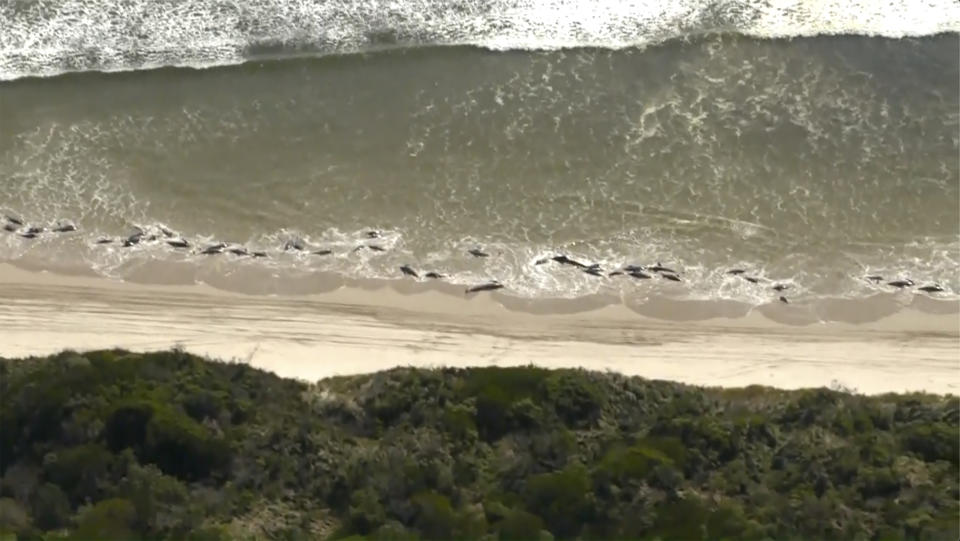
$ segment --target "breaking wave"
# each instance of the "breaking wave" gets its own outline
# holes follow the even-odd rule
[[[671,39],[720,32],[763,38],[778,38],[833,34],[852,34],[898,38],[960,31],[960,4],[953,0],[931,0],[921,3],[911,0],[681,0],[409,0],[161,0],[10,0],[0,4],[0,80],[49,76],[78,71],[122,71],[174,66],[199,68],[242,63],[253,59],[352,53],[389,48],[459,45],[477,46],[497,50],[523,49],[538,50],[582,47],[617,48],[644,46]]]

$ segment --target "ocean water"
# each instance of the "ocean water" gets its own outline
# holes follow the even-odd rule
[[[877,296],[905,306],[921,293],[893,289],[885,282],[903,278],[944,287],[932,297],[957,303],[960,284],[960,3],[945,1],[744,0],[620,1],[555,0],[233,1],[217,0],[0,0],[0,210],[43,228],[68,219],[80,230],[28,238],[0,230],[0,260],[41,268],[82,270],[130,280],[209,283],[250,292],[310,294],[304,275],[342,280],[405,280],[399,265],[440,272],[458,288],[497,278],[505,285],[503,296],[528,300],[598,298],[639,306],[665,299],[764,305],[783,295],[797,307],[863,300],[863,311],[874,310]],[[605,275],[627,264],[648,265],[658,262],[678,270],[681,282]],[[198,254],[214,241],[242,245],[269,257]],[[602,266],[604,277],[539,259],[557,254]],[[143,242],[127,248],[95,241],[126,238],[137,226],[148,230]],[[161,226],[190,241],[189,250],[167,246]],[[307,251],[283,250],[286,242],[300,238]],[[756,283],[726,273],[742,267]],[[480,259],[466,253],[475,247],[491,255]],[[372,243],[384,251],[354,248]]]

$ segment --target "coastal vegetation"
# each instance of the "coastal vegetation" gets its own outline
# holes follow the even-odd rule
[[[535,368],[399,369],[310,383],[284,379],[241,363],[214,362],[179,351],[138,354],[117,350],[0,361],[0,539],[308,539],[393,540],[472,539],[505,540],[598,539],[695,540],[749,539],[941,540],[958,538],[960,433],[958,397],[915,394],[868,396],[826,389],[787,391],[758,387],[732,389],[704,388],[606,373]]]

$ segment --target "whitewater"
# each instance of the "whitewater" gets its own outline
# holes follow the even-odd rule
[[[621,48],[646,46],[667,40],[713,33],[735,33],[756,38],[782,38],[843,34],[900,38],[960,31],[960,3],[953,0],[894,0],[886,3],[873,0],[638,0],[466,0],[454,1],[442,0],[262,0],[247,2],[219,0],[3,0],[0,4],[0,80],[53,76],[69,72],[138,70],[170,66],[205,68],[270,58],[340,54],[409,47],[468,45],[497,50],[549,50],[571,48]]]

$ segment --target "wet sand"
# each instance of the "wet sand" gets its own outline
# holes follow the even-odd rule
[[[920,391],[957,394],[960,389],[960,316],[955,302],[941,303],[934,312],[920,299],[891,315],[866,323],[812,323],[808,318],[789,324],[801,308],[771,304],[729,317],[704,317],[696,306],[669,305],[669,319],[649,317],[623,305],[591,309],[588,301],[574,308],[562,302],[552,312],[542,302],[536,314],[497,292],[464,298],[461,292],[419,288],[343,287],[321,294],[305,296],[245,295],[202,285],[135,284],[88,276],[69,276],[0,265],[0,356],[12,357],[47,354],[66,349],[84,350],[117,347],[140,351],[179,347],[195,353],[245,362],[283,376],[312,380],[334,375],[369,372],[399,366],[505,366],[531,363],[551,368],[580,367],[701,385],[732,387],[758,384],[790,389],[839,385],[865,393]]]

